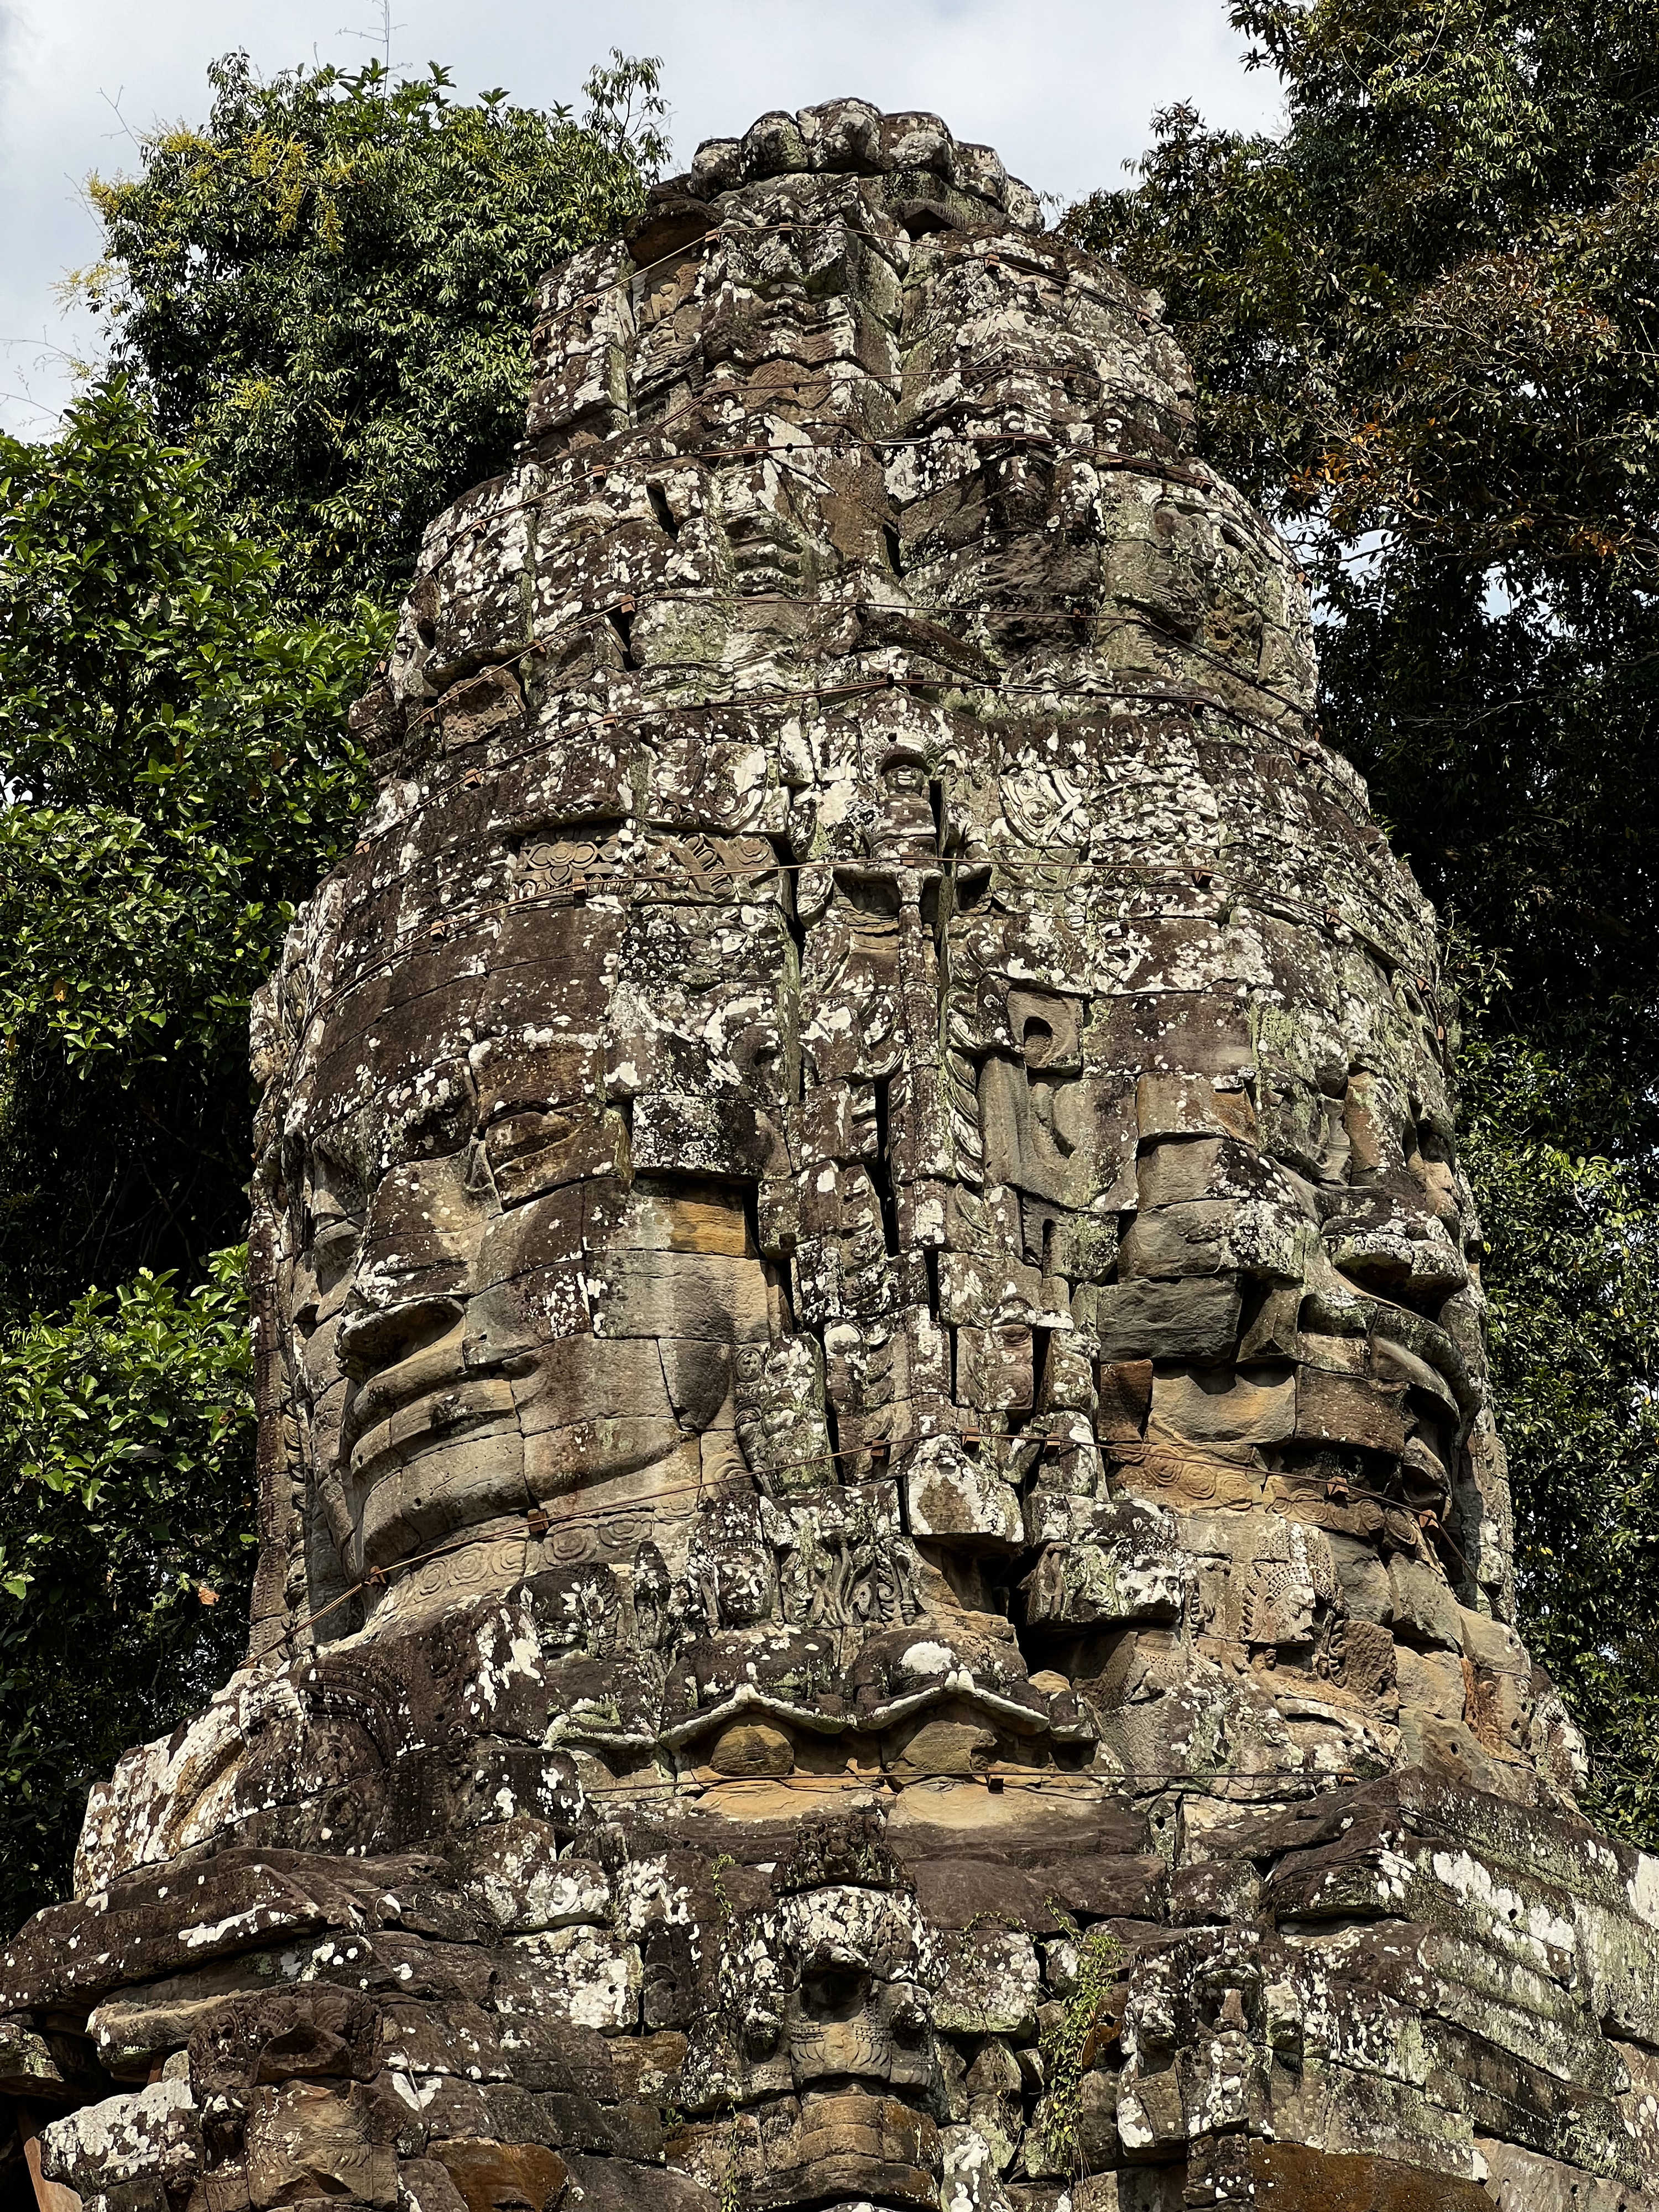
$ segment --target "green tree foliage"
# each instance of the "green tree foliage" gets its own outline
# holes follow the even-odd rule
[[[199,1702],[240,1655],[253,1540],[245,1255],[210,1247],[244,1219],[247,1146],[246,1010],[296,900],[350,836],[368,777],[344,720],[389,626],[371,602],[347,625],[300,618],[282,599],[275,555],[233,535],[210,514],[202,463],[158,441],[146,410],[118,380],[87,393],[52,445],[0,444],[0,1736],[9,1764],[0,1832],[0,1912],[12,1922],[63,1887],[88,1778]],[[202,1286],[186,1294],[148,1264],[165,1255]],[[88,1285],[100,1275],[126,1285],[112,1297]]]
[[[1604,1812],[1634,1833],[1659,1836],[1659,1678],[1644,1641],[1659,1618],[1659,1564],[1649,1532],[1659,1441],[1646,1396],[1659,1358],[1659,1310],[1649,1285],[1659,1218],[1659,878],[1646,859],[1659,830],[1659,751],[1653,726],[1659,604],[1659,0],[1234,0],[1229,15],[1283,87],[1285,123],[1277,135],[1216,132],[1188,106],[1165,111],[1133,189],[1100,193],[1067,215],[1067,228],[1160,290],[1196,368],[1206,447],[1297,540],[1317,595],[1326,731],[1366,772],[1381,811],[1440,908],[1500,963],[1468,1063],[1471,1153],[1487,1231],[1496,1362],[1519,1499],[1528,1622],[1594,1735]]]
[[[1609,1825],[1641,1840],[1653,1838],[1659,1792],[1659,1632],[1651,1600],[1659,1582],[1659,1255],[1650,1201],[1629,1167],[1568,1151],[1543,1133],[1571,1117],[1561,1078],[1539,1054],[1507,1038],[1467,1051],[1465,1155],[1481,1198],[1485,1233],[1494,1253],[1490,1323],[1495,1366],[1503,1385],[1502,1423],[1515,1474],[1517,1542],[1523,1559],[1528,1632],[1534,1652],[1568,1691],[1596,1751],[1598,1812]]]
[[[80,401],[55,445],[0,444],[0,501],[7,528],[0,577],[0,741],[12,803],[0,818],[0,1021],[9,1031],[33,1021],[58,1042],[72,1066],[106,1055],[210,1042],[239,1015],[272,960],[289,907],[342,848],[367,788],[363,757],[343,734],[346,710],[387,627],[370,602],[344,627],[296,621],[275,588],[276,556],[210,519],[203,462],[160,443],[143,408],[118,379]]]
[[[359,589],[386,596],[407,576],[425,524],[460,490],[503,468],[520,433],[530,369],[527,299],[544,270],[580,247],[614,234],[642,204],[643,181],[665,155],[655,64],[617,56],[587,79],[586,118],[513,106],[501,91],[467,105],[452,100],[448,72],[394,84],[378,64],[347,76],[331,68],[288,72],[262,83],[240,53],[210,68],[215,96],[207,127],[163,132],[146,143],[141,175],[90,185],[106,235],[106,263],[82,280],[115,324],[115,356],[153,401],[162,432],[199,454],[237,526],[280,550],[286,587],[302,605],[344,611]]]
[[[0,1819],[0,1914],[9,1927],[60,1892],[90,1781],[106,1772],[129,1744],[164,1730],[210,1695],[240,1657],[252,1565],[252,1415],[242,1249],[216,1254],[203,1286],[183,1297],[167,1279],[142,1273],[113,1298],[89,1291],[55,1320],[36,1319],[0,1341],[0,1725],[5,1789]]]
[[[158,442],[145,409],[119,379],[86,395],[52,446],[0,441],[0,769],[9,800],[0,814],[0,1030],[7,1046],[0,1102],[0,1304],[15,1313],[56,1306],[97,1278],[120,1281],[144,1265],[200,1273],[210,1250],[239,1231],[247,1151],[246,1010],[293,908],[349,840],[367,788],[367,762],[345,732],[346,712],[385,641],[389,618],[365,600],[346,624],[296,617],[280,592],[276,558],[215,520],[203,462]]]

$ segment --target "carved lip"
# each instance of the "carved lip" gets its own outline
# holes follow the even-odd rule
[[[349,1449],[349,1471],[357,1481],[378,1478],[386,1462],[402,1462],[421,1451],[506,1419],[517,1430],[517,1411],[509,1382],[499,1375],[471,1374],[450,1385],[421,1391],[403,1401],[389,1417],[361,1431]]]
[[[1417,1357],[1441,1376],[1455,1400],[1467,1412],[1473,1411],[1480,1398],[1449,1331],[1415,1309],[1389,1297],[1338,1267],[1335,1271],[1346,1286],[1378,1308],[1383,1316],[1398,1315],[1406,1326],[1381,1328],[1373,1324],[1375,1333]]]
[[[341,1431],[342,1449],[349,1449],[361,1437],[424,1401],[460,1391],[471,1377],[459,1358],[459,1344],[436,1346],[378,1375],[353,1392],[345,1408]]]
[[[380,1462],[406,1459],[413,1452],[507,1415],[517,1418],[507,1362],[469,1367],[462,1352],[466,1311],[463,1302],[448,1298],[416,1301],[365,1319],[342,1334],[342,1364],[360,1364],[363,1372],[345,1407],[339,1436],[338,1455],[358,1480],[382,1471]],[[374,1352],[403,1352],[376,1365]]]
[[[463,1301],[451,1297],[418,1297],[353,1316],[340,1328],[336,1349],[342,1367],[356,1384],[344,1415],[345,1431],[358,1431],[390,1414],[397,1405],[445,1380],[459,1378],[463,1372],[462,1340],[466,1309]]]

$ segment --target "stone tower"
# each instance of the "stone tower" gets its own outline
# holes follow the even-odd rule
[[[1042,230],[1032,194],[933,118],[840,101],[706,146],[620,240],[550,276],[537,306],[538,374],[516,465],[433,524],[386,675],[358,712],[381,782],[361,839],[297,924],[261,1010],[255,1234],[263,1545],[250,1660],[204,1716],[128,1758],[89,1806],[76,1900],[40,1915],[4,1957],[9,2087],[41,2129],[42,2185],[99,2212],[234,2212],[318,2202],[380,2212],[1164,2212],[1213,2204],[1397,2212],[1638,2208],[1659,2146],[1659,1871],[1578,1818],[1578,1740],[1513,1629],[1508,1498],[1482,1357],[1479,1229],[1455,1159],[1432,917],[1314,723],[1308,605],[1284,545],[1192,453],[1190,386],[1152,299]]]

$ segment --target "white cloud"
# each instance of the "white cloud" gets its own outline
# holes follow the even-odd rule
[[[701,137],[739,132],[758,112],[852,92],[886,107],[931,107],[960,135],[989,142],[1035,187],[1070,198],[1121,179],[1122,161],[1145,145],[1153,108],[1190,97],[1215,121],[1246,125],[1270,120],[1275,96],[1270,78],[1244,73],[1222,0],[617,0],[604,9],[521,0],[471,0],[464,9],[434,0],[392,0],[394,60],[417,70],[434,58],[451,67],[464,94],[499,84],[526,102],[577,101],[585,70],[611,46],[663,55],[678,159],[686,160]],[[58,315],[52,289],[65,269],[95,258],[99,231],[79,189],[88,171],[131,166],[135,149],[125,131],[205,112],[205,64],[218,52],[245,46],[263,71],[317,58],[351,64],[377,45],[381,11],[374,0],[21,0],[0,12],[0,332],[7,345],[5,418],[17,428],[46,427],[18,395],[57,404],[68,386],[63,352],[88,346],[90,332]]]

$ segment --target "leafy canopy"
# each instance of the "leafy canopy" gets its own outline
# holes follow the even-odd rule
[[[656,63],[617,55],[587,78],[586,116],[516,106],[497,90],[469,105],[453,99],[450,73],[434,64],[425,79],[395,83],[378,62],[349,75],[328,67],[257,79],[244,53],[212,64],[213,107],[205,128],[177,128],[147,141],[140,175],[89,185],[106,231],[106,258],[80,283],[112,319],[115,357],[153,403],[163,436],[191,445],[237,526],[278,550],[285,587],[301,606],[344,611],[360,590],[386,597],[409,574],[424,525],[461,490],[502,468],[520,433],[530,374],[527,301],[547,267],[622,227],[666,152]]]
[[[8,1786],[0,1827],[0,1911],[14,1922],[63,1887],[88,1779],[204,1698],[240,1656],[254,1543],[245,1255],[208,1246],[244,1216],[247,1148],[246,1007],[297,899],[349,835],[368,780],[344,716],[385,637],[386,617],[365,602],[348,625],[301,619],[283,602],[275,557],[214,519],[200,461],[159,442],[145,408],[118,378],[87,393],[50,447],[0,441],[0,1729]],[[204,1280],[186,1294],[143,1261],[169,1241]],[[111,1297],[87,1285],[111,1262],[126,1285]]]
[[[49,447],[0,440],[0,750],[10,802],[0,814],[0,1024],[11,1034],[33,1024],[76,1066],[94,1056],[208,1046],[242,1019],[293,908],[343,847],[368,789],[367,761],[345,732],[345,714],[389,629],[374,603],[360,599],[344,625],[297,618],[283,603],[275,555],[217,522],[203,460],[159,442],[146,410],[118,377],[74,405],[63,437]]]
[[[1230,19],[1256,42],[1246,62],[1279,75],[1289,121],[1279,138],[1211,131],[1189,106],[1164,111],[1134,190],[1099,193],[1068,215],[1067,227],[1162,283],[1201,380],[1206,438],[1232,473],[1284,513],[1304,521],[1310,550],[1328,564],[1364,538],[1499,563],[1522,584],[1554,562],[1652,550],[1656,459],[1650,331],[1659,177],[1659,9],[1645,0],[1234,0]]]
[[[1502,1425],[1516,1480],[1516,1530],[1531,1648],[1567,1691],[1596,1751],[1595,1792],[1602,1820],[1639,1841],[1652,1838],[1659,1816],[1659,1644],[1654,1595],[1659,1589],[1659,1254],[1652,1206],[1628,1167],[1570,1151],[1540,1133],[1563,1118],[1559,1075],[1537,1054],[1508,1038],[1468,1053],[1465,1158],[1480,1196],[1484,1231],[1498,1258],[1489,1313],[1492,1359],[1503,1390]]]
[[[210,1696],[240,1658],[253,1559],[252,1433],[243,1249],[215,1255],[204,1285],[185,1297],[167,1278],[142,1273],[113,1298],[89,1291],[55,1320],[40,1318],[0,1340],[0,1766],[6,1784],[0,1820],[0,1914],[10,1926],[60,1891],[90,1781],[107,1772],[127,1745],[166,1729]]]
[[[240,1228],[246,1154],[246,1012],[294,908],[347,842],[368,787],[367,763],[344,723],[390,627],[384,612],[362,599],[343,623],[301,617],[284,603],[276,556],[217,521],[203,461],[159,441],[144,407],[118,377],[79,400],[52,446],[0,440],[0,1033],[7,1040],[0,1099],[0,1301],[23,1310],[75,1295],[106,1266],[194,1265]]]

